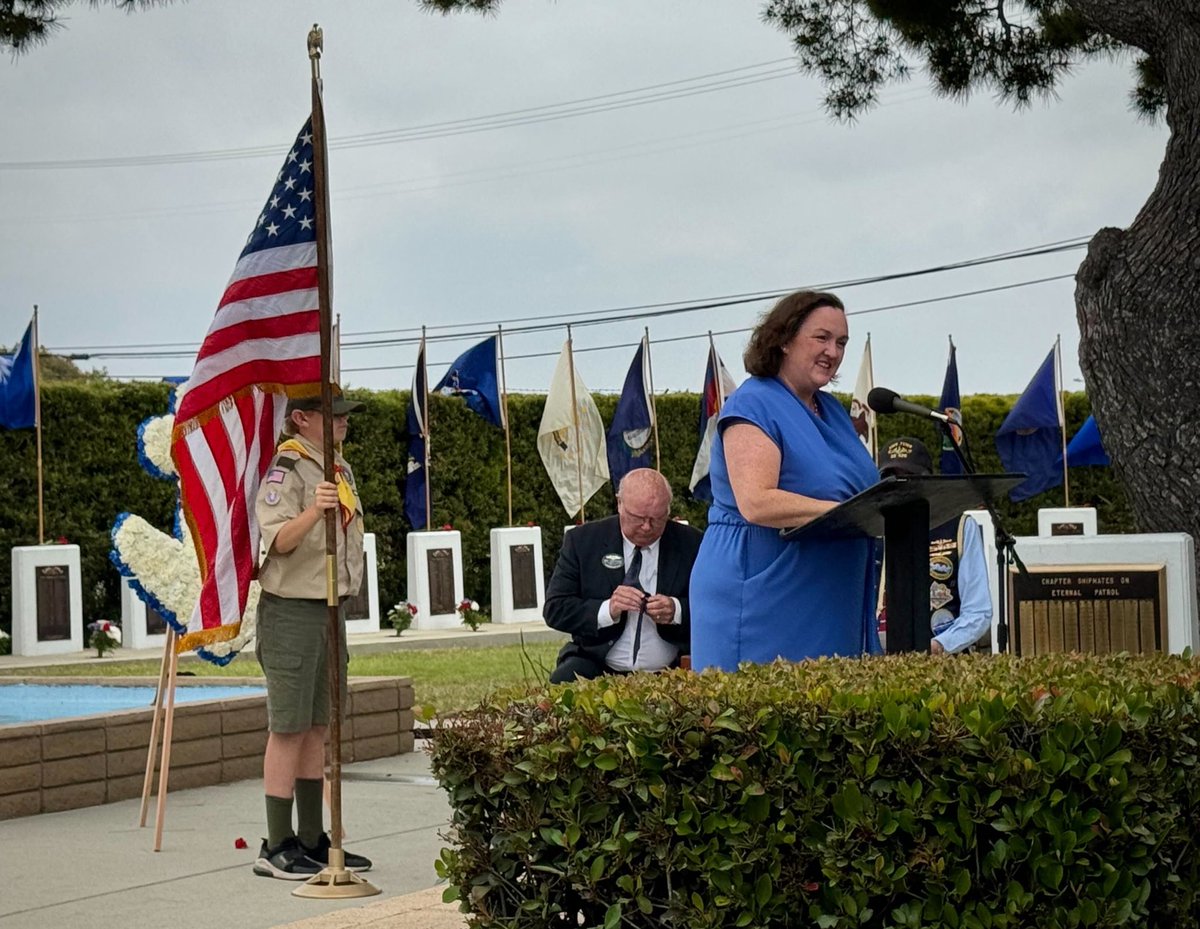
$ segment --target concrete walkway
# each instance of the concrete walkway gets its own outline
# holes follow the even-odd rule
[[[254,876],[251,870],[264,829],[263,793],[260,779],[169,793],[166,803],[162,852],[153,852],[155,811],[152,804],[146,828],[137,828],[140,801],[134,800],[0,822],[0,929],[49,929],[68,925],[96,929],[156,929],[178,925],[194,929],[350,929],[462,929],[466,923],[455,904],[443,904],[434,867],[448,822],[450,808],[430,772],[428,757],[420,740],[414,753],[344,766],[343,801],[346,847],[373,859],[375,867],[366,876],[383,894],[340,902],[292,897],[294,883]],[[538,622],[471,630],[407,631],[399,638],[392,631],[350,637],[351,653],[411,648],[472,647],[563,638]],[[98,661],[90,651],[50,658],[0,657],[0,670]],[[121,650],[109,661],[161,658],[161,652]]]

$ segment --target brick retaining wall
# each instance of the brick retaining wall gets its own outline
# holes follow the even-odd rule
[[[0,726],[0,821],[21,816],[57,811],[141,797],[152,721],[152,707],[40,723]],[[262,777],[262,759],[267,737],[265,694],[198,703],[175,704],[169,784],[170,791]],[[351,678],[349,711],[342,723],[342,759],[344,764],[413,751],[413,693],[410,678]],[[262,686],[262,679],[205,678],[194,683],[213,685],[244,683]],[[40,683],[114,683],[114,679],[54,679],[36,681]],[[156,686],[156,680],[136,682]]]

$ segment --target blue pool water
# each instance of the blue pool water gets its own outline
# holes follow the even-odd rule
[[[154,686],[129,686],[113,685],[0,683],[0,725],[43,721],[130,709],[152,707],[155,694]],[[176,703],[217,700],[265,694],[265,688],[253,686],[217,685],[177,686],[175,693]]]

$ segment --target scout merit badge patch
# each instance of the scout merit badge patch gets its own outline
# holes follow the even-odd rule
[[[624,560],[623,555],[614,553],[608,553],[603,556],[601,560],[604,567],[610,569],[624,569]]]

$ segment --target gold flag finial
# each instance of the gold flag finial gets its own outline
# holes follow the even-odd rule
[[[317,23],[314,23],[312,28],[308,34],[307,41],[308,52],[310,59],[320,59],[323,49],[323,32]]]

